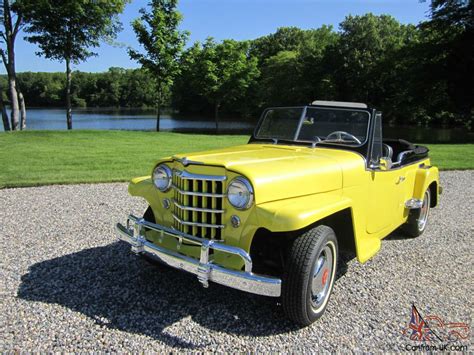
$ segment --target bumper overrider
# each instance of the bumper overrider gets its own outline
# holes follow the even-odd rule
[[[243,291],[266,296],[279,297],[281,293],[281,279],[252,273],[252,261],[250,255],[242,249],[237,247],[226,245],[219,241],[201,238],[186,234],[179,231],[146,221],[130,214],[125,227],[121,223],[116,224],[116,230],[119,239],[130,244],[133,252],[137,254],[147,253],[161,262],[177,269],[183,270],[196,275],[199,281],[204,287],[208,287],[208,281],[210,281]],[[184,241],[201,247],[199,260],[159,246],[146,240],[144,234],[144,228],[156,231],[162,238],[166,235],[176,238],[180,244]],[[240,256],[244,263],[244,272],[225,268],[215,264],[209,260],[210,249]]]

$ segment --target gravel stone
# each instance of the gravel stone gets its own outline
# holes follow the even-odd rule
[[[472,323],[474,270],[472,253],[474,190],[474,171],[441,172],[441,180],[444,190],[439,207],[432,210],[426,232],[420,238],[406,239],[397,231],[383,241],[381,251],[364,265],[354,260],[347,260],[347,271],[341,271],[325,315],[310,327],[298,329],[285,319],[278,300],[240,292],[211,283],[210,288],[203,289],[195,277],[169,268],[151,265],[131,253],[128,246],[116,240],[113,229],[114,222],[124,221],[128,213],[142,214],[146,206],[143,200],[128,196],[126,184],[65,185],[0,190],[0,352],[15,351],[104,351],[111,352],[178,351],[247,351],[257,352],[280,351],[331,351],[346,352],[401,351],[410,341],[402,332],[409,322],[412,302],[416,304],[422,314],[436,314],[446,321]],[[472,335],[466,344],[472,349]]]

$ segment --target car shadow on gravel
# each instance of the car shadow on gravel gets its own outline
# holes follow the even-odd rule
[[[399,228],[389,234],[388,236],[383,239],[383,241],[392,241],[403,240],[407,240],[416,239],[412,237],[409,237]]]
[[[210,344],[202,337],[193,336],[193,331],[185,319],[178,329],[168,327],[181,320],[188,317],[203,327],[216,331],[249,336],[263,336],[284,333],[297,329],[283,316],[282,309],[275,299],[249,294],[213,284],[208,289],[204,289],[193,276],[167,267],[151,265],[131,253],[125,243],[117,242],[106,246],[93,248],[37,263],[30,267],[27,274],[23,275],[17,296],[22,299],[60,305],[90,317],[98,324],[108,328],[145,335],[175,347],[186,349],[198,349]]]

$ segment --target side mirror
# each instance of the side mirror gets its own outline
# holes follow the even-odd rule
[[[368,166],[372,169],[377,169],[383,171],[389,170],[391,169],[393,164],[391,159],[388,157],[381,157],[378,163],[373,163]]]
[[[391,169],[392,165],[392,162],[390,158],[386,157],[381,157],[379,161],[379,166],[380,170],[387,170]]]

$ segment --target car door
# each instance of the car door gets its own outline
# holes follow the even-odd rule
[[[399,169],[379,170],[373,169],[369,175],[369,184],[368,182],[369,195],[367,221],[367,232],[371,234],[379,232],[386,228],[390,227],[400,219],[400,173]]]
[[[377,233],[391,226],[399,220],[400,202],[400,173],[399,169],[391,169],[391,160],[387,157],[383,157],[382,128],[381,114],[377,113],[374,120],[373,135],[370,152],[368,158],[368,208],[366,228],[368,234]],[[387,165],[380,165],[382,157]]]

